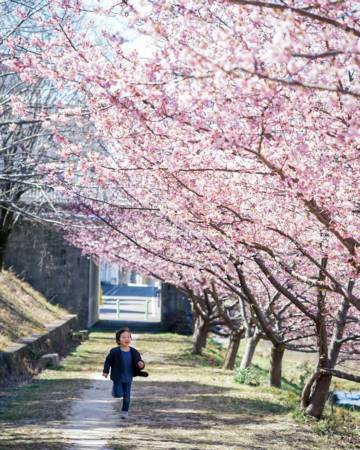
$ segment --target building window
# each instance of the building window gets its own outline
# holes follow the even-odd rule
[[[131,271],[130,278],[130,283],[134,283],[133,284],[137,283],[137,273],[135,271]]]

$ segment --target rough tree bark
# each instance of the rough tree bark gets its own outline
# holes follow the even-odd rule
[[[225,359],[223,367],[223,369],[228,370],[233,370],[235,365],[235,362],[238,351],[240,344],[243,330],[233,330],[230,336],[230,340]]]
[[[260,340],[260,334],[255,332],[252,336],[247,336],[246,339],[246,344],[245,348],[240,367],[241,369],[245,369],[249,367],[250,367],[257,345]]]
[[[271,349],[270,368],[269,372],[270,378],[270,386],[274,387],[281,388],[282,366],[282,361],[285,349],[284,344],[274,345],[274,343]]]
[[[209,331],[210,326],[209,321],[204,319],[201,315],[198,315],[195,320],[193,342],[192,353],[194,354],[201,355],[204,347],[206,347],[207,339]]]
[[[9,237],[9,232],[4,232],[0,231],[0,273],[4,268],[5,254],[6,252],[7,244]]]
[[[327,401],[332,377],[330,374],[321,374],[316,377],[315,382],[311,383],[311,388],[304,392],[301,400],[301,404],[305,413],[306,414],[314,417],[320,419],[322,416],[326,401]]]
[[[5,207],[0,206],[0,271],[4,270],[4,266],[6,250],[10,234],[15,223],[14,214],[12,211],[8,211]]]
[[[327,373],[321,373],[321,370],[331,369],[331,362],[329,358],[328,337],[326,319],[326,314],[325,293],[319,289],[317,299],[318,307],[315,324],[317,333],[318,345],[318,364],[316,372],[311,378],[305,387],[302,394],[301,403],[302,408],[305,414],[321,419],[323,412],[328,395],[332,377],[332,375]],[[342,333],[341,329],[345,323],[338,322],[338,338]],[[325,280],[325,273],[320,268],[319,281]],[[321,267],[326,268],[327,262],[327,258],[323,257],[321,261]],[[346,314],[342,317],[343,321],[347,312],[346,305],[343,305],[343,311]]]

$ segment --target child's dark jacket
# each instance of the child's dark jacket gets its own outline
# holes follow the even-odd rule
[[[116,347],[111,349],[105,360],[104,366],[103,373],[109,373],[110,367],[111,369],[110,379],[117,383],[121,382],[122,371],[122,367],[123,363],[122,358],[121,351],[120,347]],[[130,348],[132,359],[132,365],[133,377],[141,376],[141,370],[137,365],[139,361],[143,362],[140,354],[135,348],[131,347]]]

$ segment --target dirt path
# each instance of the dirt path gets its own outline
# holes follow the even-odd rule
[[[99,361],[99,371],[90,375],[91,384],[87,389],[83,389],[80,394],[80,398],[73,402],[64,427],[62,432],[67,443],[67,448],[77,450],[108,450],[107,440],[116,433],[118,428],[122,425],[119,411],[122,404],[122,399],[114,399],[111,395],[112,382],[108,379],[104,379],[101,374],[102,361]],[[137,334],[133,334],[133,345],[136,345]]]
[[[84,389],[81,394],[81,397],[72,404],[67,421],[63,428],[63,433],[64,437],[69,444],[67,446],[69,449],[84,450],[94,449],[99,450],[106,450],[109,448],[106,444],[111,435],[113,435],[119,425],[120,419],[116,416],[114,407],[119,401],[110,397],[110,384],[108,380],[104,380],[99,373],[94,373],[91,377],[91,385],[88,389]]]

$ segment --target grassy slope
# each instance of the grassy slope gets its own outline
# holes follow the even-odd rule
[[[234,383],[234,375],[231,371],[224,372],[217,365],[221,359],[221,351],[215,344],[210,344],[203,357],[194,357],[190,354],[191,338],[168,334],[138,336],[135,346],[143,353],[150,375],[149,379],[135,379],[130,421],[120,423],[108,445],[114,449],[198,449],[235,449],[292,450],[353,449],[360,448],[360,439],[349,434],[349,429],[344,428],[343,433],[322,435],[319,425],[327,422],[314,422],[294,419],[295,408],[292,396],[297,389],[279,391],[263,385],[251,387]],[[28,384],[4,391],[0,409],[0,449],[45,450],[63,450],[65,445],[61,430],[72,400],[79,397],[81,388],[89,387],[91,372],[101,371],[104,356],[113,344],[113,333],[102,332],[90,334],[90,340],[82,344],[71,355],[64,359],[59,369],[45,371]],[[293,385],[297,386],[296,379],[300,378],[300,362],[285,360],[286,373],[293,372]],[[267,348],[261,346],[256,362],[263,371]],[[359,416],[352,415],[354,429]],[[290,360],[295,356],[290,354]]]
[[[40,293],[36,291],[27,283],[18,279],[13,273],[6,271],[0,272],[0,351],[3,350],[12,343],[22,337],[36,333],[40,333],[46,331],[44,324],[48,324],[64,317],[69,313],[58,306],[50,304]]]

